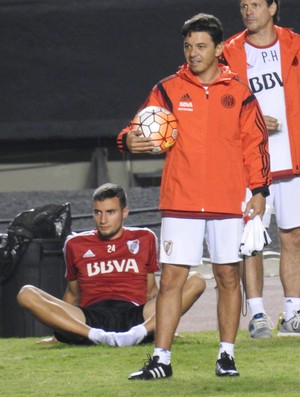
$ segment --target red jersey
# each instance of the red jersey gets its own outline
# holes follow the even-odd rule
[[[149,229],[145,228],[141,228],[125,227],[120,238],[113,240],[101,240],[98,236],[98,232],[94,230],[84,232],[69,236],[65,243],[64,250],[66,265],[66,277],[68,281],[78,280],[81,292],[80,301],[80,306],[85,307],[97,302],[110,299],[130,301],[140,305],[146,303],[147,297],[147,274],[155,272],[159,270],[158,261],[158,247],[156,235]]]

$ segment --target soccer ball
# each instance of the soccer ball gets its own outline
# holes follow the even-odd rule
[[[177,121],[174,115],[168,110],[162,107],[156,106],[150,106],[141,110],[135,117],[131,123],[132,129],[141,130],[144,134],[140,136],[151,137],[155,145],[152,151],[153,154],[160,154],[165,152],[169,150],[175,143],[177,139],[178,132],[177,131]]]

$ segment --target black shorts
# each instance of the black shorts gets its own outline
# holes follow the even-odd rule
[[[86,318],[86,324],[94,328],[100,328],[106,331],[125,332],[134,326],[144,322],[143,311],[144,305],[138,306],[130,302],[115,300],[109,300],[96,303],[87,307],[80,307]],[[89,339],[66,331],[56,330],[55,335],[58,340],[65,343],[89,345],[93,344]],[[147,337],[147,342],[149,341]]]

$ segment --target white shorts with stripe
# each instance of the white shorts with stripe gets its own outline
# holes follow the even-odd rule
[[[243,229],[243,222],[242,218],[238,218],[217,220],[189,219],[164,217],[162,221],[160,244],[160,263],[194,266],[198,266],[202,263],[203,251],[203,244],[205,238],[210,255],[210,259],[212,263],[221,264],[235,263],[240,261],[239,250]]]

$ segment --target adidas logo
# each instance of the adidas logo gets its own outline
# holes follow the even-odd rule
[[[88,252],[87,250],[83,256],[83,258],[95,257],[96,256],[89,248]]]
[[[178,110],[181,111],[193,111],[193,105],[192,100],[188,93],[186,93],[180,98],[179,103]]]
[[[180,101],[191,101],[191,98],[188,93],[184,94],[180,99]]]

